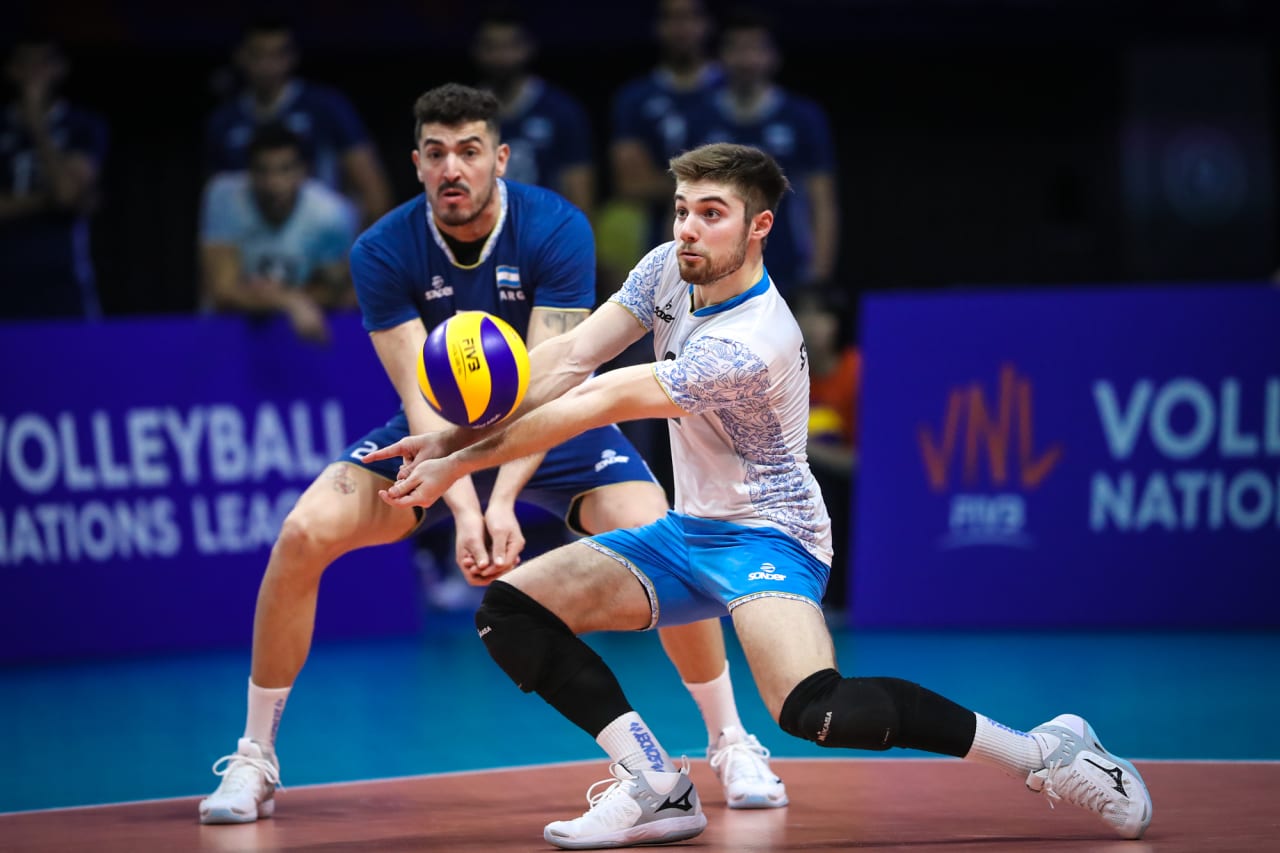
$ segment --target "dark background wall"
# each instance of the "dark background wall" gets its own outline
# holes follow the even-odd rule
[[[785,59],[781,82],[818,100],[829,112],[839,152],[843,220],[839,281],[851,290],[957,284],[1267,278],[1276,264],[1272,123],[1280,4],[1258,0],[1099,3],[1062,0],[797,0],[772,3]],[[243,22],[261,11],[257,2],[182,5],[145,0],[94,4],[52,0],[20,6],[9,15],[16,31],[34,25],[62,39],[74,63],[67,94],[106,115],[113,131],[102,207],[95,223],[95,247],[105,308],[111,314],[191,311],[195,302],[194,252],[203,122],[228,81],[228,54]],[[400,201],[418,190],[409,163],[410,104],[421,91],[446,80],[472,80],[466,49],[478,2],[277,2],[300,32],[303,75],[344,89],[355,101],[376,140]],[[529,5],[531,21],[543,44],[536,70],[579,95],[591,112],[602,166],[608,130],[608,99],[620,82],[652,66],[651,2],[604,4],[548,1]]]

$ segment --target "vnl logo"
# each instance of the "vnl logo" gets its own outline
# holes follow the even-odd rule
[[[917,427],[917,440],[929,486],[935,493],[950,494],[947,534],[940,540],[940,548],[953,548],[983,545],[1030,548],[1033,541],[1027,530],[1026,496],[1040,487],[1061,461],[1063,449],[1059,442],[1042,447],[1036,443],[1032,380],[1019,374],[1013,364],[1001,365],[993,402],[980,380],[949,389],[940,431],[925,423]]]

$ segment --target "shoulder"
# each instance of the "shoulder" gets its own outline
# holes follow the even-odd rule
[[[352,103],[349,97],[342,91],[334,87],[306,80],[301,82],[300,100],[312,105],[329,106],[344,108],[352,108]]]
[[[346,219],[351,214],[351,205],[345,196],[315,178],[310,178],[305,181],[301,190],[301,197],[307,208],[311,210],[321,218],[328,220]]]
[[[359,236],[353,248],[353,256],[368,254],[377,254],[390,257],[398,255],[410,249],[415,243],[414,236],[425,232],[425,197],[419,193],[412,199],[398,206],[382,216]]]
[[[527,239],[548,236],[566,227],[585,227],[589,230],[589,224],[585,216],[576,206],[554,191],[544,187],[504,180],[507,191],[509,210],[514,226],[523,239]]]
[[[247,172],[239,171],[227,171],[214,174],[208,181],[205,188],[205,195],[212,201],[218,203],[224,203],[234,200],[249,197],[249,176]]]

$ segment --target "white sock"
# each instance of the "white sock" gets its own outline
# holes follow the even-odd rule
[[[976,725],[973,743],[965,758],[997,767],[1012,776],[1023,779],[1043,766],[1041,743],[1031,734],[1015,730],[979,714],[975,714]]]
[[[629,772],[636,773],[642,770],[674,771],[675,767],[667,753],[637,713],[633,711],[622,715],[607,725],[596,738],[597,742],[607,753],[612,761],[622,764]]]
[[[699,708],[708,732],[708,743],[714,746],[721,732],[733,726],[743,728],[738,712],[729,673],[729,664],[726,659],[724,670],[721,675],[710,681],[702,683],[684,683]]]
[[[265,688],[257,686],[250,677],[248,692],[248,710],[244,736],[249,738],[273,750],[279,724],[291,687],[275,688]]]

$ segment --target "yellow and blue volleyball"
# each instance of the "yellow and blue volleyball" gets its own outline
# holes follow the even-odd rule
[[[508,416],[519,406],[527,389],[530,371],[528,352],[524,342],[515,330],[501,318],[481,311],[462,311],[435,327],[428,336],[418,363],[418,382],[424,397],[433,410],[452,423],[475,428],[488,426]]]

